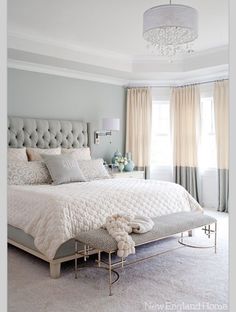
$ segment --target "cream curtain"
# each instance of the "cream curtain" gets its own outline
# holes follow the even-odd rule
[[[200,95],[199,86],[195,85],[187,86],[175,88],[172,89],[171,102],[171,123],[172,129],[173,153],[174,181],[185,187],[190,194],[197,200],[199,200],[198,191],[198,174],[197,170],[198,164],[198,157],[197,153],[198,147],[200,113]]]
[[[229,182],[229,85],[228,80],[214,82],[214,102],[215,124],[216,136],[217,156],[218,178],[218,193],[219,191],[218,200],[218,211],[228,211],[228,204]]]
[[[152,103],[151,90],[148,88],[132,88],[127,90],[127,105],[126,128],[126,152],[132,152],[132,158],[136,166],[141,169],[142,168],[149,167],[150,163],[150,155],[151,133],[152,107]]]

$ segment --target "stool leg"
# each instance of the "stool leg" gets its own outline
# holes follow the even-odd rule
[[[209,224],[208,226],[208,238],[210,238],[211,230],[211,226]]]
[[[215,222],[215,255],[217,251],[217,222]]]
[[[79,278],[78,277],[78,258],[77,260],[78,252],[78,243],[76,239],[75,242],[75,279]]]
[[[111,290],[112,284],[112,273],[111,268],[112,270],[111,263],[111,254],[109,251],[109,296],[113,295],[112,294]]]
[[[124,267],[124,258],[122,257],[121,262],[122,270]]]
[[[98,267],[101,267],[101,252],[99,249],[98,254]]]

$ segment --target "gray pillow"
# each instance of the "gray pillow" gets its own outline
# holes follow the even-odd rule
[[[44,155],[42,154],[41,156],[45,162],[51,176],[54,185],[73,182],[85,182],[86,180],[79,166],[78,162],[75,157],[71,154],[51,155]]]

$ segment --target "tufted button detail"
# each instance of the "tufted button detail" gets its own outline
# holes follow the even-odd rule
[[[10,130],[10,127],[8,127],[8,130]]]

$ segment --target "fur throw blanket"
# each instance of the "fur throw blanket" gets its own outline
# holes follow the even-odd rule
[[[154,224],[152,220],[148,217],[138,216],[134,217],[120,214],[117,214],[106,218],[106,222],[104,226],[103,226],[108,232],[117,242],[117,249],[118,247],[117,256],[126,258],[130,254],[135,254],[135,244],[132,238],[129,234],[133,233],[144,233],[151,230]]]

